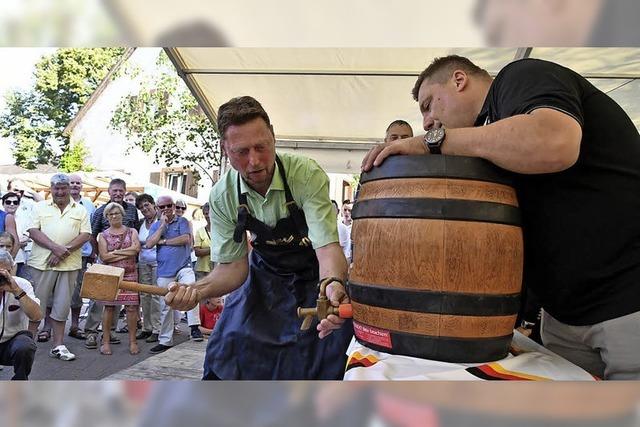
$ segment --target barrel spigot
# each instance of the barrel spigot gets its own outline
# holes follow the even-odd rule
[[[316,303],[316,307],[312,307],[308,308],[298,307],[297,312],[298,317],[304,319],[300,329],[305,330],[309,329],[315,317],[321,320],[326,318],[332,314],[336,315],[342,318],[352,318],[352,309],[351,304],[342,304],[338,307],[332,306],[330,301],[326,295],[326,286],[334,281],[343,282],[335,277],[330,277],[322,280],[319,286],[319,295]]]

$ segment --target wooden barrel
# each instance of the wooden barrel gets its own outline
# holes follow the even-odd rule
[[[361,175],[361,187],[352,212],[353,265],[349,275],[349,292],[353,306],[354,332],[358,341],[370,348],[384,352],[450,362],[483,362],[501,359],[507,355],[520,302],[523,259],[523,247],[520,212],[510,177],[506,172],[481,159],[457,156],[390,156],[381,166]]]

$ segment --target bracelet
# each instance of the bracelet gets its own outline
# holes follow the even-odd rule
[[[324,278],[320,280],[318,284],[318,289],[322,283],[325,282],[326,282],[327,285],[333,282],[337,282],[341,284],[344,288],[345,287],[345,283],[342,279],[335,277],[327,277],[329,278]]]
[[[26,295],[26,291],[23,290],[19,295],[15,296],[15,299],[18,300],[19,300]]]

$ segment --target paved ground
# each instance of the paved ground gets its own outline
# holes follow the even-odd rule
[[[67,362],[49,357],[48,353],[51,347],[51,342],[38,343],[38,348],[30,380],[99,380],[109,377],[144,361],[141,369],[131,371],[131,379],[154,379],[187,378],[200,379],[202,374],[202,362],[207,341],[197,343],[189,341],[187,323],[180,323],[179,327],[182,333],[174,336],[174,348],[162,354],[154,355],[148,351],[158,343],[147,343],[143,340],[137,340],[141,352],[137,355],[130,355],[128,351],[128,334],[117,334],[123,343],[112,345],[113,354],[109,356],[101,355],[97,349],[91,350],[85,348],[84,341],[65,336],[65,344],[70,351],[76,355],[76,360]],[[13,374],[13,367],[4,367],[0,372],[0,380],[9,380]],[[189,356],[182,357],[181,349],[187,343],[185,350]],[[125,373],[118,377],[108,379],[128,379]],[[158,368],[153,368],[157,362]],[[145,372],[150,377],[144,377]]]
[[[107,380],[200,380],[202,377],[205,352],[207,341],[197,342],[187,340],[165,352],[146,359],[134,365],[113,374],[105,378]]]

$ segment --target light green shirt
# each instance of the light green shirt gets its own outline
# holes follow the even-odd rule
[[[286,172],[286,179],[297,206],[303,210],[309,230],[308,235],[314,249],[339,241],[334,211],[329,196],[329,180],[326,174],[315,161],[304,157],[280,152],[279,156]],[[234,230],[237,223],[237,213],[238,203],[237,182],[238,172],[232,169],[225,174],[213,187],[210,194],[211,238],[211,260],[215,262],[226,263],[240,259],[247,254],[246,232],[241,243],[236,243],[233,239]],[[274,227],[278,220],[289,216],[285,201],[284,184],[276,163],[273,179],[265,197],[251,189],[242,179],[240,180],[241,192],[247,194],[247,201],[251,215],[270,227]]]

